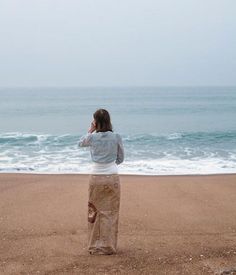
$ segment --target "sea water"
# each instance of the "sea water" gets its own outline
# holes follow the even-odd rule
[[[78,148],[78,142],[81,136],[86,133],[92,119],[92,114],[99,108],[105,108],[110,111],[114,131],[120,133],[123,139],[125,154],[125,162],[121,164],[119,170],[121,174],[136,174],[159,175],[232,173],[236,173],[236,87],[175,87],[87,88],[73,88],[0,88],[0,172],[58,173],[89,173],[91,164],[89,148]]]

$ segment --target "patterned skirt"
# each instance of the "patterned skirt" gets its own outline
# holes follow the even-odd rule
[[[110,175],[91,175],[89,182],[89,189],[88,212],[88,251],[92,254],[113,254],[117,252],[118,221],[119,219],[120,197],[120,182],[119,175],[115,174]]]

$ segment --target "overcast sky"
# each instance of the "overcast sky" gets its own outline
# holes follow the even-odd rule
[[[219,85],[236,85],[236,0],[230,0],[92,0],[0,0],[0,86],[122,86]]]

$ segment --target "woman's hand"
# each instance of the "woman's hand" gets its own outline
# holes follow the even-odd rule
[[[96,125],[95,121],[93,121],[90,126],[90,127],[88,131],[88,133],[93,133],[96,129]]]

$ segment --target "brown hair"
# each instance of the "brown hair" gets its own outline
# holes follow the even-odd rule
[[[98,109],[93,115],[96,125],[96,132],[102,132],[111,131],[112,133],[112,126],[109,113],[107,110],[103,109]]]

